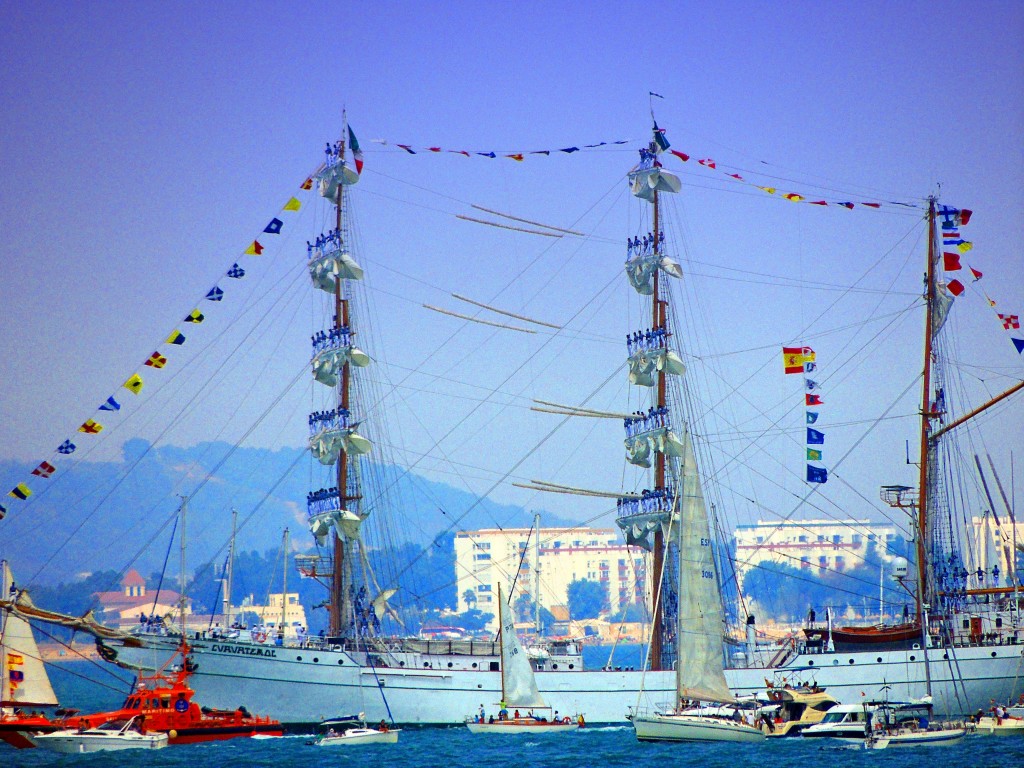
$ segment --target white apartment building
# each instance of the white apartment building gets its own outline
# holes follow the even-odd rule
[[[875,547],[883,562],[889,563],[896,557],[888,550],[902,536],[896,526],[867,520],[820,520],[760,521],[754,525],[738,525],[735,534],[737,575],[741,584],[744,577],[749,570],[767,562],[820,571],[842,571],[862,564],[869,548]]]
[[[587,579],[605,587],[611,612],[617,612],[627,605],[645,600],[646,554],[640,550],[627,548],[616,529],[566,528],[541,528],[540,533],[524,528],[512,529],[488,529],[458,533],[455,538],[458,611],[462,612],[474,607],[496,616],[492,624],[496,629],[498,583],[508,590],[515,579],[512,602],[525,593],[547,610],[567,605],[567,590],[570,582]],[[539,563],[539,598],[534,598],[534,561]],[[475,604],[468,603],[465,598],[467,591],[475,597]],[[539,539],[539,552],[534,551]]]

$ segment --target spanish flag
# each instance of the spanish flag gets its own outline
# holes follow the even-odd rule
[[[32,493],[28,486],[23,483],[21,483],[11,490],[8,495],[17,499],[26,500]],[[11,658],[11,654],[9,654],[7,658]]]
[[[785,374],[799,374],[804,372],[804,364],[808,362],[813,362],[816,358],[814,350],[809,347],[783,347],[782,351]]]

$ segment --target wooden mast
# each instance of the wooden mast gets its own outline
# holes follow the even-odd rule
[[[663,666],[663,641],[664,595],[659,599],[655,600],[650,655],[650,666],[652,670],[661,670]],[[655,531],[653,549],[651,584],[655,590],[663,589],[664,555],[665,537],[660,525]],[[660,269],[655,268],[653,278],[652,313],[652,331],[663,329],[665,324],[664,302],[660,299]],[[656,258],[659,252],[659,228],[660,224],[659,195],[655,189],[653,200],[653,252]],[[665,484],[665,457],[663,451],[655,451],[654,490],[663,488]],[[667,382],[664,370],[659,370],[657,376],[656,399],[655,408],[660,409],[666,405]],[[657,150],[656,144],[652,140],[651,147],[652,153]]]
[[[329,610],[330,635],[335,638],[342,635],[348,616],[344,571],[346,566],[346,542],[335,534],[333,545],[332,581]],[[336,281],[334,327],[336,331],[349,326],[349,301],[344,292],[344,282],[339,275]],[[347,485],[348,471],[348,457],[346,451],[341,451],[337,467],[336,485],[339,496],[339,508],[344,510],[350,498]],[[348,412],[350,401],[350,366],[347,356],[342,368],[339,405],[343,412]],[[339,244],[344,246],[343,215],[344,184],[339,182],[336,209],[336,228],[339,234]],[[345,150],[345,131],[343,126],[339,152],[339,163],[343,162]]]
[[[927,218],[927,231],[928,241],[925,297],[926,301],[926,311],[921,406],[919,486],[917,518],[917,557],[918,585],[915,594],[916,619],[922,630],[922,644],[928,629],[924,625],[924,606],[927,601],[927,566],[926,561],[928,526],[927,513],[930,501],[929,486],[931,440],[930,439],[931,419],[936,415],[932,412],[930,403],[933,329],[933,319],[936,296],[935,261],[935,197],[930,197]]]

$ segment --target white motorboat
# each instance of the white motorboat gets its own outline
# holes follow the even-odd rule
[[[133,717],[126,720],[113,720],[94,728],[84,730],[72,729],[34,736],[34,741],[38,747],[61,753],[81,753],[135,749],[161,749],[168,745],[169,738],[166,732],[144,732],[141,718]]]
[[[327,729],[312,743],[320,747],[374,744],[397,744],[400,729],[390,728],[383,720],[376,729],[368,727],[360,712],[359,716],[337,718],[326,720],[320,723],[320,729]]]
[[[901,728],[891,732],[882,732],[878,735],[873,734],[865,739],[864,745],[865,749],[883,749],[893,747],[907,747],[944,746],[960,742],[967,734],[967,728],[962,726],[931,729]]]
[[[1002,714],[995,706],[989,715],[977,717],[977,733],[987,735],[1010,735],[1019,734],[1024,735],[1024,703],[1013,706],[1004,707]]]

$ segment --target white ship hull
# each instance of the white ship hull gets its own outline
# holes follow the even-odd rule
[[[343,651],[258,645],[248,642],[195,640],[190,653],[199,666],[190,680],[200,700],[214,708],[232,708],[242,705],[288,723],[316,723],[338,711],[364,711],[369,721],[389,718],[377,685],[383,688],[394,719],[399,723],[460,724],[465,713],[500,701],[501,672],[491,670],[492,657],[401,654],[405,666],[363,666],[350,654]],[[844,704],[884,697],[884,685],[891,700],[911,700],[927,694],[926,667],[921,650],[797,654],[779,668],[726,669],[727,685],[739,695],[765,690],[765,681],[781,672],[794,673],[798,679],[812,679]],[[1024,680],[1019,679],[1024,645],[992,645],[929,650],[931,682],[936,715],[961,718],[988,707],[990,700],[1015,700],[1024,690]],[[589,723],[625,723],[627,711],[641,701],[648,706],[673,702],[676,693],[674,671],[648,672],[644,678],[644,699],[640,699],[641,671],[537,671],[537,684],[549,705],[563,712],[582,712]],[[174,653],[174,637],[142,637],[144,648],[130,648],[115,644],[118,663],[156,670]],[[478,669],[448,668],[474,663]]]

